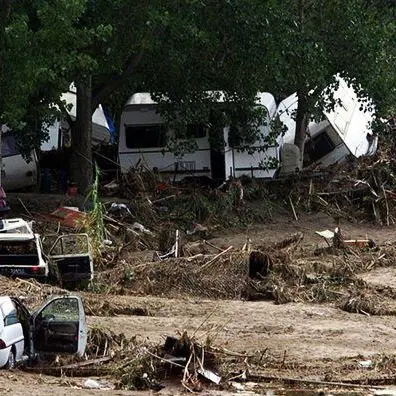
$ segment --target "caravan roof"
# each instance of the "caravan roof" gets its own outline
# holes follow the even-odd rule
[[[146,92],[147,93],[136,93],[130,97],[126,104],[126,106],[131,105],[155,105],[159,103],[152,98],[151,94]],[[207,91],[208,97],[212,97],[218,102],[223,102],[224,100],[224,95],[222,91]]]
[[[256,103],[266,107],[271,117],[275,114],[276,110],[276,103],[273,95],[267,92],[258,92]],[[155,105],[158,103],[152,98],[151,94],[146,92],[147,93],[136,93],[130,97],[125,106],[134,105]],[[224,102],[225,98],[223,91],[207,91],[208,97],[212,97],[218,102]]]
[[[101,104],[96,109],[92,117],[93,140],[108,142],[111,140],[112,128],[109,124]],[[77,106],[76,88],[72,83],[68,92],[62,94],[61,99],[71,106],[70,110],[67,110],[72,118],[76,118]]]
[[[131,105],[153,105],[158,104],[152,98],[150,93],[136,93],[130,97],[126,104],[126,106]]]
[[[267,108],[269,115],[270,119],[271,118],[275,115],[277,109],[276,102],[274,97],[271,93],[265,92],[259,92],[257,95],[257,99],[256,103],[261,105]]]

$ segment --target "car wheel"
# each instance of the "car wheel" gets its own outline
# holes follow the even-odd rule
[[[15,354],[13,349],[11,349],[9,353],[8,360],[5,366],[6,369],[11,369],[15,368]]]

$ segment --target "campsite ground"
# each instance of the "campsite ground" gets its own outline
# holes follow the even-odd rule
[[[175,335],[185,330],[203,341],[209,335],[215,344],[234,352],[261,356],[261,363],[250,368],[256,373],[269,378],[290,378],[324,382],[314,385],[314,390],[360,394],[373,394],[366,388],[329,388],[326,382],[349,382],[365,380],[369,384],[389,383],[396,368],[396,361],[393,356],[396,349],[396,318],[391,315],[378,316],[345,312],[334,303],[298,302],[277,305],[271,301],[211,300],[188,296],[169,298],[159,296],[111,295],[94,295],[84,292],[85,297],[113,301],[124,306],[147,308],[150,315],[140,316],[128,315],[88,316],[89,326],[110,328],[114,333],[124,333],[127,338],[133,337],[146,342],[162,342],[165,335]],[[235,249],[243,247],[248,233],[254,247],[281,240],[294,232],[303,232],[304,236],[300,251],[312,252],[318,247],[326,246],[324,241],[315,234],[315,230],[334,229],[334,219],[324,214],[300,214],[297,222],[291,213],[286,213],[267,224],[256,224],[246,229],[229,230],[213,235],[211,242],[217,246],[232,245]],[[93,395],[101,391],[82,389],[83,378],[52,377],[17,370],[9,372],[3,371],[0,377],[0,394],[11,393],[15,395],[40,395],[52,392],[58,395]],[[395,241],[395,227],[380,227],[363,223],[346,223],[341,225],[344,236],[358,239],[371,238],[379,245]],[[368,284],[396,289],[395,269],[389,266],[366,271],[359,276]],[[258,395],[265,389],[275,389],[275,394],[286,394],[281,381],[267,380],[255,388]],[[182,387],[170,383],[158,393],[162,395],[173,395],[186,392]],[[236,389],[229,387],[222,389],[210,387],[200,394],[223,395],[235,393]],[[296,383],[287,387],[295,394],[306,394],[313,384]],[[116,390],[107,390],[106,395],[129,395],[135,392]],[[144,255],[151,256],[152,252],[136,252],[139,263]],[[245,391],[239,390],[240,394],[252,394],[247,386]],[[371,360],[368,368],[358,363]],[[113,383],[117,381],[117,377],[109,377],[108,382]],[[152,391],[142,391],[135,394],[148,394]],[[130,253],[129,260],[134,261],[134,253]]]

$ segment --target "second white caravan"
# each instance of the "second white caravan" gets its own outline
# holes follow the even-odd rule
[[[172,180],[179,181],[189,176],[197,177],[204,176],[214,179],[223,180],[231,177],[237,177],[245,175],[263,178],[273,178],[277,169],[277,165],[267,168],[261,166],[271,160],[275,165],[279,158],[280,140],[266,151],[262,150],[265,139],[270,132],[270,123],[276,112],[276,104],[272,95],[268,93],[259,93],[257,99],[257,105],[265,107],[267,115],[265,122],[260,128],[260,137],[248,152],[229,144],[229,126],[223,128],[224,149],[216,150],[211,147],[208,128],[202,125],[187,125],[187,134],[195,141],[195,149],[176,154],[168,148],[167,139],[175,139],[178,143],[182,143],[183,139],[177,137],[175,131],[167,127],[164,120],[158,112],[158,105],[151,97],[150,93],[137,93],[131,97],[127,103],[121,116],[119,142],[119,158],[122,172],[126,172],[130,168],[142,163],[150,169],[154,169],[164,176]]]
[[[287,131],[284,137],[284,144],[282,148],[282,173],[294,173],[296,168],[300,169],[311,165],[325,167],[344,160],[349,155],[357,157],[375,154],[377,148],[378,138],[374,135],[370,124],[374,119],[374,108],[361,109],[361,103],[353,88],[349,86],[346,81],[337,76],[339,86],[334,92],[334,97],[337,101],[333,111],[323,111],[323,122],[310,122],[308,126],[304,152],[302,163],[299,152],[294,145],[296,123],[294,117],[298,104],[298,99],[296,94],[291,95],[279,104],[277,111],[277,115],[286,127]]]

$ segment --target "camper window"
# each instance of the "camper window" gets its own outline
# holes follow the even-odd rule
[[[314,162],[318,161],[322,158],[329,153],[334,150],[335,146],[329,136],[326,132],[323,132],[306,142],[304,150],[304,166],[308,166]]]
[[[131,126],[126,126],[125,131],[126,146],[130,149],[145,148],[160,147],[164,147],[166,143],[166,130],[165,126],[161,125],[135,125]]]
[[[184,128],[177,128],[175,134],[177,139],[185,139],[192,138],[194,139],[207,137],[206,136],[207,127],[203,124],[189,124]]]
[[[3,136],[2,134],[2,143],[1,147],[2,157],[6,157],[16,155],[20,154],[16,147],[16,144],[14,136],[8,134],[4,134]]]

